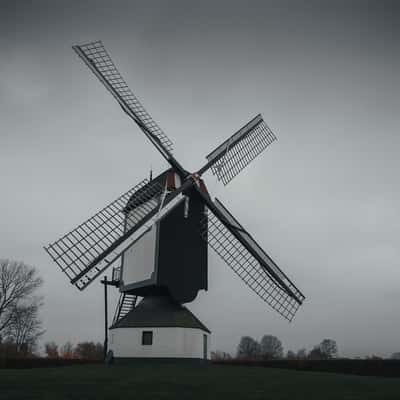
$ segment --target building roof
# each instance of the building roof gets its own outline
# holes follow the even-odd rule
[[[110,329],[135,327],[174,327],[193,328],[200,329],[209,333],[210,333],[209,329],[185,307],[166,296],[150,296],[144,298],[138,305],[125,316],[115,323]]]

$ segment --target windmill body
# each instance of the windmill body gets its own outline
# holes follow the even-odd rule
[[[179,204],[150,228],[145,234],[122,255],[122,260],[120,284],[120,291],[139,296],[169,295],[175,302],[186,303],[194,300],[199,290],[207,288],[207,243],[199,235],[201,221],[205,212],[205,207],[197,191],[191,188]],[[170,169],[150,182],[143,189],[143,193],[152,185],[159,184],[166,190],[162,193],[156,193],[151,199],[145,199],[147,205],[152,202],[156,207],[161,205],[163,194],[175,191],[180,184],[180,178]],[[135,214],[140,213],[145,205],[138,198],[139,193],[132,196],[125,207],[126,223],[125,231],[132,227],[130,220],[136,220]]]
[[[111,283],[120,289],[120,297],[110,329],[110,347],[116,359],[135,358],[158,359],[207,360],[210,356],[210,330],[184,305],[193,301],[200,290],[208,290],[208,268],[207,253],[209,245],[247,286],[271,307],[290,322],[305,298],[302,293],[225,206],[217,199],[211,198],[201,177],[210,169],[225,185],[271,144],[276,138],[261,116],[256,116],[208,155],[206,164],[194,173],[189,173],[172,154],[172,142],[146,111],[127,85],[100,41],[72,47],[117,101],[125,113],[137,124],[144,134],[169,164],[170,168],[152,180],[144,179],[76,228],[44,248],[78,289],[83,290],[109,267],[113,266]]]
[[[109,347],[113,352],[115,358],[149,358],[156,359],[163,358],[204,360],[210,358],[210,330],[192,314],[182,303],[188,303],[194,300],[199,290],[207,290],[207,242],[202,239],[199,232],[206,208],[196,190],[190,189],[183,201],[156,223],[122,255],[120,275],[118,286],[123,298],[130,299],[135,295],[144,298],[136,307],[128,306],[128,312],[124,315],[117,316],[110,329],[110,342]],[[141,199],[140,192],[132,195],[125,208],[125,232],[132,227],[132,223],[145,207],[161,205],[163,195],[177,189],[181,182],[179,176],[171,170],[167,170],[143,187],[142,193],[147,192],[152,185],[161,185],[164,189],[163,194],[157,193],[150,198]],[[205,186],[201,188],[206,193]]]

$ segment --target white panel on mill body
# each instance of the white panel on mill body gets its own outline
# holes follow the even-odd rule
[[[207,351],[206,358],[210,360],[210,334],[200,329],[175,327],[150,327],[148,328],[118,328],[110,330],[110,342],[109,347],[113,352],[115,357],[136,357],[140,358],[144,357],[155,358],[192,358],[203,359],[204,355],[203,351],[204,335],[207,335]],[[142,331],[153,331],[153,345],[142,345]]]
[[[122,279],[123,285],[127,285],[149,279],[151,278],[155,268],[155,258],[156,240],[157,228],[154,224],[150,230],[146,233],[133,245],[129,249],[125,251],[123,258],[122,275]],[[130,212],[127,221],[126,230],[130,229],[129,217],[132,217],[132,214],[139,212],[144,206],[140,206]],[[151,202],[156,202],[156,200],[151,200]]]

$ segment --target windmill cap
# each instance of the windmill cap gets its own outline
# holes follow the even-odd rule
[[[128,314],[112,325],[110,329],[123,328],[137,328],[160,327],[175,327],[199,329],[209,333],[211,333],[209,329],[183,305],[175,302],[168,296],[147,296],[132,310]]]

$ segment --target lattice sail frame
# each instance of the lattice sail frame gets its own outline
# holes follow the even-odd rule
[[[205,158],[210,162],[214,162],[211,167],[213,174],[226,185],[271,144],[277,138],[265,122],[260,114],[259,114],[243,127],[224,142]]]
[[[144,219],[150,213],[159,207],[159,203],[148,199],[161,197],[164,187],[158,182],[145,179],[139,183],[76,228],[45,248],[47,252],[71,281],[75,279],[106,251],[122,238],[125,232],[125,223],[134,226]],[[85,273],[75,284],[81,291],[107,268],[113,261],[100,267],[95,266]],[[137,201],[143,200],[143,204],[136,213],[128,213],[124,212],[126,206],[134,194],[138,192]]]
[[[209,210],[208,215],[204,218],[202,236],[210,245],[246,284],[274,309],[290,321],[305,298],[302,294],[254,240],[218,201],[215,206],[209,205],[216,213]],[[108,267],[107,260],[97,263],[97,259],[126,235],[127,227],[149,225],[155,214],[164,212],[157,206],[158,202],[146,202],[148,198],[153,196],[152,192],[141,191],[137,199],[143,194],[143,203],[149,203],[143,208],[143,216],[133,212],[131,217],[138,219],[125,225],[125,219],[130,210],[126,208],[128,201],[134,193],[146,187],[148,181],[144,180],[75,229],[47,247],[46,251],[81,291]],[[145,134],[168,160],[172,158],[172,142],[150,116],[129,88],[114,64],[101,41],[95,42],[73,47],[78,54],[130,117],[136,122]],[[208,163],[199,172],[199,176],[209,168],[226,185],[277,138],[263,120],[261,114],[257,116],[207,156]],[[154,196],[160,195],[162,190],[161,186],[156,189]],[[170,162],[173,168],[181,166],[176,162]],[[240,241],[232,232],[232,228],[236,235],[240,234]],[[181,168],[184,176],[187,172]],[[140,234],[140,228],[135,233]]]
[[[161,129],[145,109],[126,83],[122,76],[116,67],[101,41],[94,42],[75,46],[72,47],[84,61],[121,105],[124,110],[135,120],[147,136],[149,132],[168,153],[172,152],[173,148],[173,143]]]
[[[239,223],[217,199],[215,205],[219,212],[221,212],[228,222],[228,227],[209,209],[202,222],[201,236],[208,242],[211,247],[254,292],[276,311],[290,322],[294,317],[298,309],[304,300],[304,296],[300,291]],[[231,229],[235,229],[239,234],[246,244],[246,247],[232,234]],[[254,250],[259,258],[259,261],[248,249]],[[278,276],[283,285],[273,276],[274,275]],[[267,268],[270,268],[273,273],[269,272]]]

